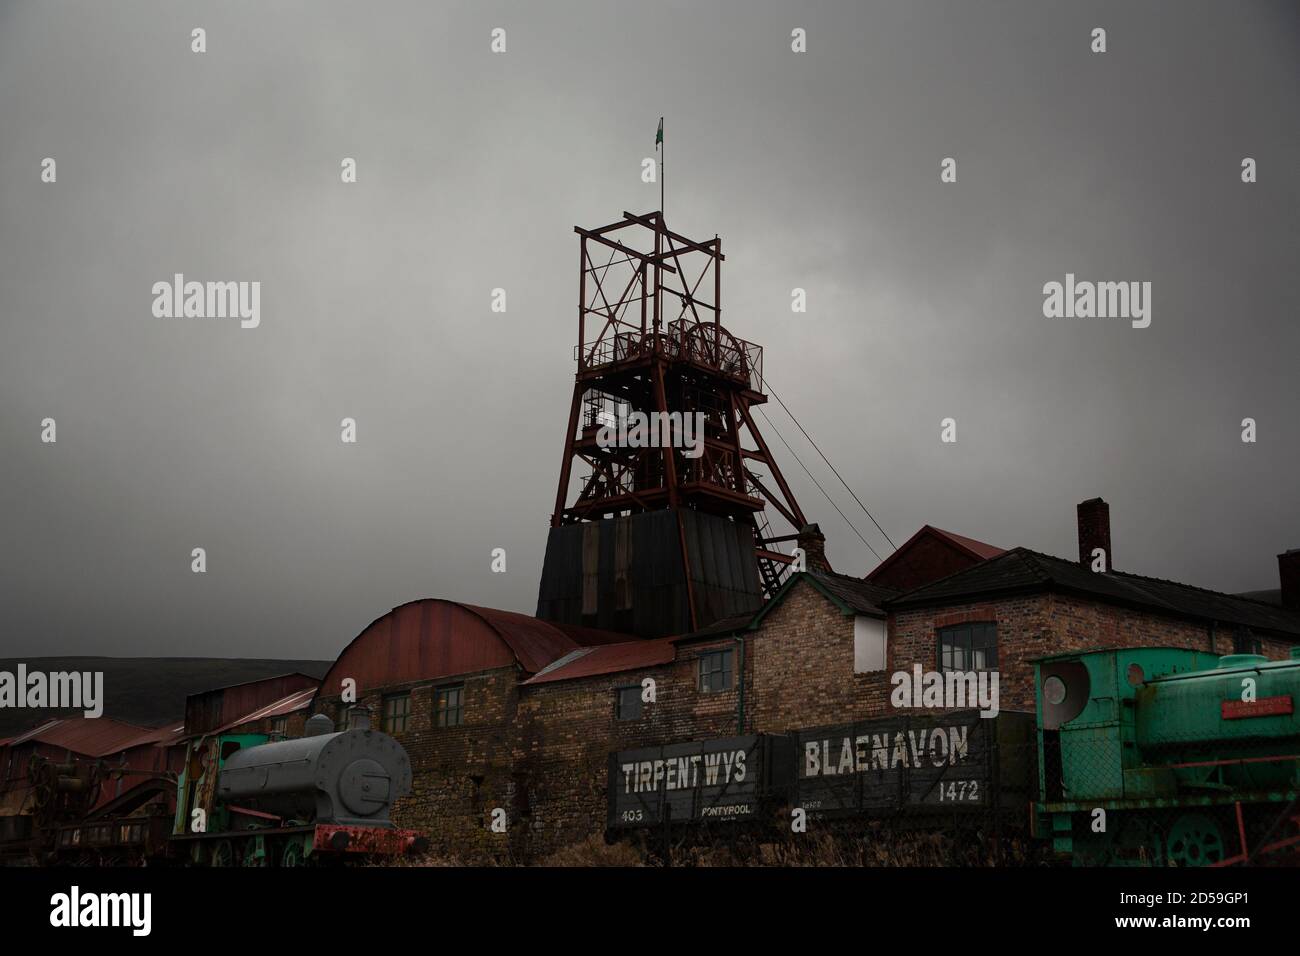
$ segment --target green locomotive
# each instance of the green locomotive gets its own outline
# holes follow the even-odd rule
[[[1138,647],[1051,656],[1035,661],[1038,731],[1039,799],[1034,808],[1036,832],[1049,839],[1055,853],[1080,865],[1221,865],[1294,861],[1300,844],[1300,720],[1294,705],[1300,694],[1300,648],[1293,648],[1290,660],[1272,661],[1255,654],[1235,654],[1220,658],[1206,652],[1162,647]]]
[[[340,860],[347,856],[384,858],[422,851],[427,842],[417,831],[397,828],[389,818],[393,803],[410,792],[411,774],[407,753],[395,739],[371,729],[364,715],[349,729],[336,732],[329,717],[317,714],[308,720],[302,738],[276,740],[259,733],[218,734],[189,741],[184,768],[178,780],[174,824],[170,842],[177,856],[197,864],[217,866],[301,866],[322,859]]]

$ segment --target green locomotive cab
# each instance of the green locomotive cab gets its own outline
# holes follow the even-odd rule
[[[1295,798],[1300,788],[1300,726],[1293,702],[1300,696],[1300,648],[1288,660],[1272,661],[1257,655],[1216,656],[1203,651],[1158,647],[1140,647],[1056,655],[1035,661],[1040,795],[1035,808],[1036,826],[1052,839],[1054,851],[1078,864],[1195,865],[1229,863],[1297,847]]]
[[[227,760],[241,750],[267,743],[271,738],[264,734],[224,734],[191,740],[187,745],[185,762],[177,783],[176,811],[172,831],[174,837],[189,838],[188,846],[191,862],[210,862],[216,865],[228,865],[229,861],[223,858],[228,852],[228,841],[205,839],[205,835],[228,832],[236,827],[229,809],[217,796],[217,783]]]

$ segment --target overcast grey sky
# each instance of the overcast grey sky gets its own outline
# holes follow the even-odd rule
[[[639,181],[660,114],[666,117],[668,222],[679,233],[724,239],[724,321],[736,335],[764,344],[767,377],[898,543],[926,522],[1003,546],[1075,555],[1074,504],[1097,494],[1111,502],[1116,567],[1224,590],[1277,587],[1276,552],[1300,545],[1297,424],[1300,6],[1294,3],[876,3],[2,2],[0,10],[0,653],[332,657],[369,621],[408,599],[437,596],[532,612],[574,370],[577,223],[591,227],[658,206],[658,188]],[[261,324],[153,317],[151,286],[179,272],[198,280],[261,281]],[[1082,279],[1151,281],[1153,322],[1044,318],[1042,286],[1070,272]],[[805,511],[822,525],[836,569],[861,575],[877,563],[770,435]],[[831,490],[839,487],[778,409],[771,419]],[[871,524],[840,489],[840,505],[866,535]],[[790,314],[791,288],[807,288],[808,314]],[[508,573],[489,573],[491,548],[507,548]],[[342,417],[357,418],[358,444],[340,442]],[[340,183],[341,158],[358,160],[358,183]],[[940,443],[940,419],[957,418],[958,442]],[[491,28],[507,29],[507,53],[489,52]],[[489,311],[492,288],[508,290],[508,313]],[[957,159],[957,183],[939,182],[940,160]],[[190,53],[192,27],[207,29],[207,53]],[[207,549],[208,573],[190,572],[192,548]],[[1241,183],[1240,161],[1257,159],[1259,182]],[[1258,420],[1258,443],[1240,441],[1242,418]],[[1107,29],[1107,53],[1089,52],[1095,26]],[[807,29],[807,53],[790,52],[793,28]],[[40,182],[43,158],[57,160],[57,183]],[[57,420],[57,444],[41,443],[44,417]]]

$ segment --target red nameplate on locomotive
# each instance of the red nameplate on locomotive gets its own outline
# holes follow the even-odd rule
[[[1292,714],[1294,710],[1292,697],[1288,695],[1261,698],[1255,701],[1222,701],[1221,706],[1221,715],[1223,719],[1234,719]]]

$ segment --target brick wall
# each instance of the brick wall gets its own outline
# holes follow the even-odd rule
[[[528,829],[528,851],[537,857],[606,829],[608,755],[612,752],[680,741],[732,736],[738,734],[739,645],[730,639],[681,646],[672,664],[581,679],[522,687],[518,716],[517,768],[526,775],[530,814],[522,823]],[[731,690],[703,692],[698,689],[699,656],[705,651],[731,648],[733,655],[733,685]],[[615,717],[615,690],[620,687],[639,685],[647,677],[655,680],[656,702],[644,703],[641,718],[622,722]],[[748,676],[753,668],[747,654],[743,669]]]
[[[1034,712],[1033,658],[1074,651],[1149,645],[1202,649],[1223,655],[1233,653],[1233,632],[1221,628],[1212,637],[1209,626],[1060,594],[1034,594],[946,607],[902,610],[891,617],[889,656],[894,670],[908,669],[915,660],[930,670],[938,667],[938,629],[967,622],[996,622],[997,628],[1000,703],[1001,709]],[[1288,644],[1264,639],[1262,652],[1274,660],[1287,657]]]
[[[753,685],[747,705],[750,732],[783,733],[793,729],[838,723],[884,713],[888,687],[889,671],[864,674],[854,674],[854,615],[846,615],[805,578],[793,586],[783,603],[769,613],[748,640],[753,667]]]
[[[399,826],[421,830],[429,835],[432,850],[471,862],[512,859],[523,852],[510,828],[504,835],[490,830],[492,809],[504,808],[508,820],[515,815],[518,795],[512,762],[518,692],[517,671],[511,666],[431,682],[372,689],[357,701],[370,709],[373,728],[382,728],[384,697],[398,693],[409,692],[411,700],[406,729],[393,735],[407,751],[412,766],[412,792],[393,807],[393,821]],[[463,684],[463,724],[455,727],[437,727],[434,710],[436,688]],[[346,706],[336,697],[318,699],[316,711],[329,715],[339,727],[346,726]]]
[[[732,648],[738,662],[742,647],[735,639],[680,646],[678,660],[669,665],[583,679],[523,687],[519,707],[518,767],[527,773],[531,813],[528,822],[530,851],[538,855],[604,830],[606,824],[608,755],[612,752],[684,741],[732,736],[742,732],[740,689],[707,693],[698,690],[698,656],[709,649]],[[854,675],[853,622],[807,580],[797,583],[756,631],[744,634],[743,733],[774,733],[884,713],[889,674]],[[646,676],[655,679],[657,701],[646,705],[639,721],[615,720],[615,689],[640,683]]]

